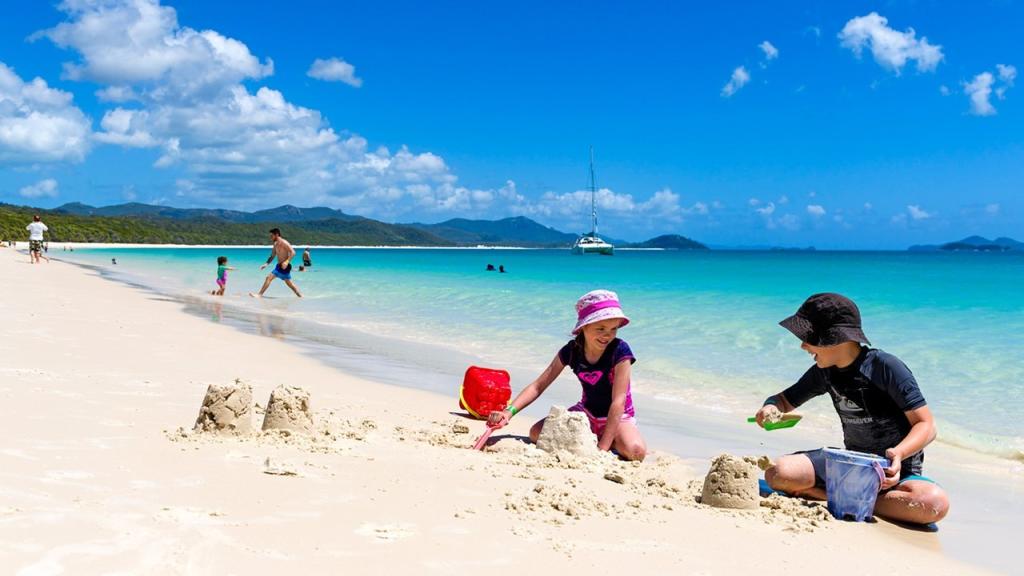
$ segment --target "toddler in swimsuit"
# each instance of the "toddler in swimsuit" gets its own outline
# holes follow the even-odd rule
[[[236,270],[232,267],[227,266],[228,258],[224,256],[218,256],[217,261],[218,265],[216,283],[218,287],[216,290],[211,291],[211,295],[223,296],[225,291],[227,278],[227,272],[230,270]]]

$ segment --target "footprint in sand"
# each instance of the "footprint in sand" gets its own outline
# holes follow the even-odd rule
[[[402,538],[413,536],[415,533],[415,524],[378,524],[366,523],[354,531],[359,535],[372,538],[378,542],[392,542]]]
[[[223,525],[225,521],[219,518],[225,515],[218,510],[207,510],[191,507],[164,507],[154,515],[155,519],[189,526],[204,525],[208,526],[213,525]]]

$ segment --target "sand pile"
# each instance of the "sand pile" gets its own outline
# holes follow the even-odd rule
[[[560,406],[553,406],[549,412],[537,441],[537,447],[547,452],[556,454],[565,452],[578,456],[596,456],[598,452],[595,435],[591,432],[587,416],[580,412],[571,412]]]
[[[710,471],[706,475],[701,496],[702,503],[721,508],[744,509],[755,509],[759,507],[758,478],[759,474],[758,467],[743,459],[727,454],[722,454],[713,460]]]
[[[769,405],[771,406],[765,411],[764,415],[763,422],[767,424],[771,423],[772,424],[781,422],[783,418],[783,414],[777,407]]]
[[[212,432],[224,434],[247,433],[251,431],[252,395],[251,386],[236,380],[233,384],[223,385],[211,384],[208,388],[193,429],[198,432]]]
[[[310,394],[301,388],[285,385],[280,385],[272,391],[267,407],[262,427],[263,430],[284,430],[311,435],[315,429],[312,412],[310,410]]]
[[[783,525],[786,531],[797,532],[801,531],[812,532],[816,529],[827,526],[833,519],[823,502],[814,502],[803,499],[772,494],[760,501],[761,508],[767,512],[765,521],[770,524],[776,524]]]

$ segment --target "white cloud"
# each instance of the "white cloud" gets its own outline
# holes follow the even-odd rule
[[[821,28],[817,26],[808,26],[805,30],[805,34],[810,34],[816,37],[816,38],[820,38],[821,34]]]
[[[764,54],[765,60],[770,61],[775,59],[778,57],[779,53],[778,49],[767,40],[759,44],[758,46]]]
[[[825,215],[826,211],[824,207],[820,205],[816,205],[812,204],[806,206],[806,211],[811,215],[817,217],[821,217]]]
[[[971,114],[979,116],[988,116],[996,114],[996,110],[990,100],[994,78],[990,72],[983,72],[974,77],[972,81],[964,84],[964,93],[969,96],[971,108]]]
[[[925,37],[916,38],[916,32],[910,27],[903,33],[888,26],[888,20],[877,13],[873,12],[865,16],[853,18],[847,22],[838,37],[842,46],[851,49],[859,58],[866,47],[870,49],[875,60],[881,66],[899,74],[908,61],[915,61],[917,70],[922,72],[933,71],[944,58],[940,45],[930,44]]]
[[[939,88],[939,91],[942,96],[948,96],[952,93],[950,89],[945,85],[941,85]]]
[[[69,18],[57,27],[37,34],[78,52],[81,61],[65,66],[68,77],[108,84],[99,91],[105,100],[134,101],[106,112],[95,139],[106,144],[157,150],[156,168],[173,168],[180,183],[173,194],[181,200],[249,208],[276,203],[321,203],[380,217],[401,215],[415,210],[421,213],[480,209],[515,191],[513,186],[479,191],[460,186],[443,159],[429,152],[415,153],[404,147],[393,153],[385,148],[371,149],[366,139],[357,135],[339,135],[316,110],[290,103],[281,92],[267,87],[248,88],[242,81],[258,80],[272,73],[272,61],[256,58],[245,44],[210,30],[199,31],[179,25],[175,10],[151,0],[73,0],[60,5]]]
[[[991,203],[985,206],[985,212],[991,215],[997,215],[1000,211],[1000,204],[996,203]]]
[[[730,97],[734,94],[750,81],[750,77],[749,73],[744,66],[739,66],[734,70],[728,83],[722,88],[721,93],[722,97]]]
[[[58,196],[58,184],[56,180],[52,178],[47,178],[34,184],[23,187],[18,191],[20,195],[27,198],[54,197]]]
[[[996,66],[998,75],[1001,85],[995,88],[995,95],[1001,100],[1005,98],[1005,93],[1007,89],[1013,86],[1017,73],[1015,66],[1009,65],[997,64]]]
[[[139,96],[135,93],[133,89],[127,86],[109,86],[95,92],[98,99],[103,102],[123,103],[131,101],[138,100]]]
[[[867,203],[864,203],[863,208],[868,211],[873,210],[873,204],[869,202],[865,202]]]
[[[930,213],[921,208],[919,205],[907,205],[907,211],[911,218],[915,220],[922,220],[932,218],[934,215],[934,213]]]
[[[308,76],[320,80],[341,82],[356,87],[361,87],[363,80],[355,76],[355,67],[351,64],[339,58],[321,59],[317,58],[313,63],[307,72]]]
[[[800,219],[796,216],[792,214],[785,214],[780,216],[777,221],[778,225],[787,230],[792,231],[796,231],[800,229],[801,225]]]
[[[787,195],[783,195],[777,200],[778,204],[783,205],[788,204],[789,200],[789,199]]]
[[[774,203],[770,202],[762,208],[756,208],[756,211],[763,216],[769,216],[773,214],[776,208]]]
[[[703,202],[698,201],[688,208],[682,208],[682,212],[685,214],[701,215],[705,215],[709,214],[709,208],[707,204]]]
[[[273,73],[273,61],[260,62],[243,43],[210,30],[198,31],[188,27],[179,27],[174,8],[159,5],[158,0],[69,0],[59,5],[69,19],[53,28],[36,33],[31,38],[47,37],[62,48],[70,48],[80,52],[81,62],[64,64],[64,75],[71,80],[91,80],[125,89],[129,86],[142,87],[153,100],[188,99],[204,96],[246,79],[260,79]]]
[[[757,206],[761,203],[760,199],[752,197],[748,200],[748,204],[751,206]]]
[[[1012,86],[1017,74],[1017,70],[1015,66],[1011,65],[997,64],[996,66],[998,73],[999,79],[1009,85]]]
[[[49,87],[45,80],[37,77],[27,83],[11,68],[0,61],[0,164],[27,164],[83,160],[90,148],[91,121],[72,102],[73,97],[70,93]]]
[[[146,148],[159,146],[160,142],[145,129],[150,115],[145,111],[131,110],[119,108],[106,112],[100,124],[103,131],[96,133],[95,139],[101,142],[129,147]]]

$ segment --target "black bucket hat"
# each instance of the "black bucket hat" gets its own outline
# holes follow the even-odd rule
[[[862,331],[860,313],[855,303],[844,296],[834,293],[821,293],[813,295],[806,300],[795,314],[783,320],[779,324],[791,332],[803,342],[816,346],[832,346],[850,341],[867,344],[871,344]]]

